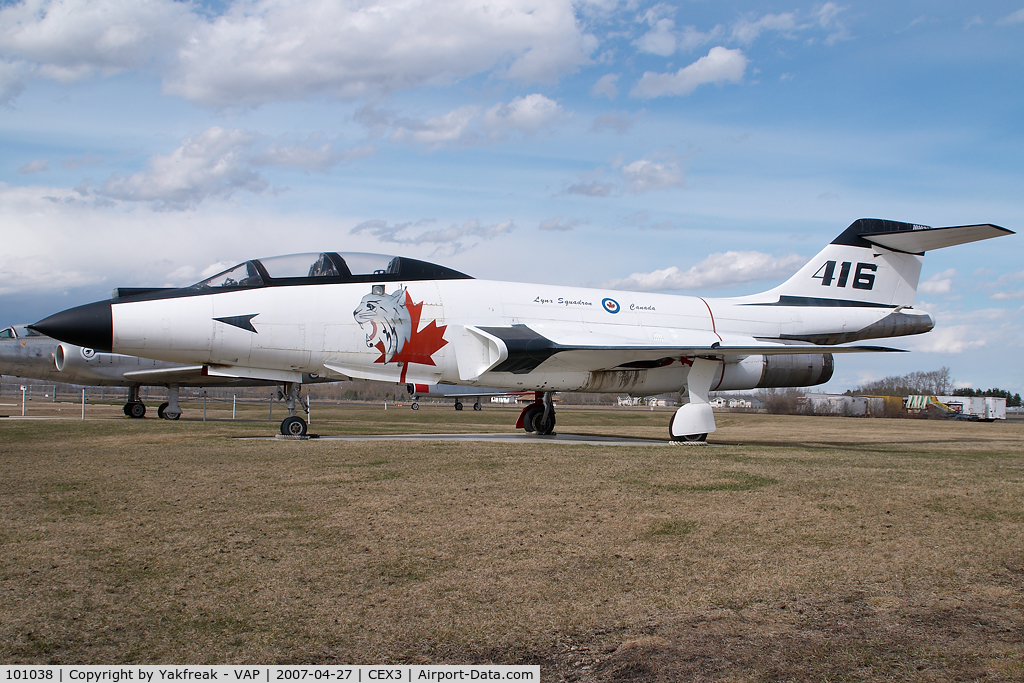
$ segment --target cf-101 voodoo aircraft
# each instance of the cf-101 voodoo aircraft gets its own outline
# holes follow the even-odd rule
[[[936,228],[879,219],[860,219],[853,223],[789,280],[769,291],[744,297],[707,298],[479,280],[445,267],[403,257],[327,252],[250,260],[187,288],[152,292],[71,308],[31,326],[58,339],[96,349],[201,365],[208,376],[270,380],[284,384],[290,396],[297,396],[305,372],[336,380],[361,379],[398,383],[467,385],[536,392],[536,401],[521,412],[516,427],[549,435],[556,426],[552,391],[627,392],[634,396],[676,391],[689,398],[674,414],[668,428],[673,441],[703,441],[715,427],[708,391],[816,385],[830,380],[835,353],[895,350],[844,343],[928,332],[935,324],[930,315],[912,308],[925,251],[1013,233],[990,224]],[[282,434],[304,435],[307,422],[293,413],[281,425]]]
[[[126,416],[134,418],[146,417],[146,407],[138,395],[141,386],[165,386],[168,391],[168,400],[159,406],[157,413],[161,419],[176,420],[181,416],[179,401],[179,387],[243,386],[274,386],[275,382],[202,376],[203,365],[186,366],[182,364],[113,353],[106,353],[55,340],[23,325],[14,325],[0,331],[0,374],[23,378],[90,386],[110,386],[127,387],[130,393],[123,409]],[[307,376],[306,381],[318,381]]]

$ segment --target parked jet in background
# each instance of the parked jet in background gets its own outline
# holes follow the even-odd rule
[[[621,392],[639,396],[681,390],[690,400],[676,411],[668,428],[673,441],[703,441],[715,427],[708,391],[807,386],[827,382],[833,372],[833,353],[892,350],[873,346],[835,346],[849,342],[927,332],[935,325],[929,314],[912,308],[925,251],[1010,234],[1010,230],[987,224],[938,228],[865,218],[855,222],[784,284],[758,295],[728,298],[704,298],[478,280],[448,268],[402,257],[329,252],[250,260],[185,289],[146,293],[84,305],[53,315],[31,327],[57,338],[91,348],[202,365],[204,375],[283,382],[296,397],[305,372],[339,380],[362,379],[399,383],[468,385],[537,392],[537,401],[522,411],[517,426],[546,435],[555,428],[552,391]],[[282,423],[282,433],[303,434],[307,425],[294,414]]]
[[[181,414],[179,403],[179,387],[246,386],[274,386],[275,381],[243,380],[221,377],[203,377],[201,365],[187,366],[177,363],[97,351],[53,339],[23,325],[14,325],[0,331],[0,375],[89,386],[116,386],[129,388],[129,396],[124,408],[125,415],[134,418],[143,418],[147,408],[138,396],[141,386],[165,386],[168,390],[168,400],[158,407],[158,417],[175,421]]]

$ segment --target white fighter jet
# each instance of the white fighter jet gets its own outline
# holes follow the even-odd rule
[[[937,228],[877,219],[855,221],[789,280],[769,291],[744,297],[706,298],[479,280],[445,267],[403,257],[327,252],[250,260],[187,288],[146,293],[84,305],[51,316],[31,327],[56,338],[90,348],[201,365],[206,376],[259,379],[284,383],[291,396],[297,396],[305,373],[338,380],[357,379],[428,385],[447,384],[536,392],[536,401],[521,412],[517,426],[540,434],[551,434],[555,425],[552,391],[629,393],[635,396],[677,391],[689,399],[674,413],[668,430],[673,441],[703,441],[715,428],[708,391],[816,385],[830,380],[835,353],[895,350],[848,343],[927,332],[935,326],[931,316],[912,307],[925,251],[1013,233],[990,224]],[[293,413],[281,425],[283,434],[305,434],[306,422]]]
[[[180,417],[179,387],[274,386],[275,382],[202,376],[203,365],[188,365],[96,350],[58,341],[24,325],[12,325],[0,331],[0,375],[4,375],[85,386],[108,386],[127,387],[129,391],[128,399],[123,409],[125,416],[142,419],[146,414],[146,407],[140,397],[140,387],[145,386],[165,386],[168,392],[168,400],[159,405],[157,413],[161,419],[176,420]],[[308,376],[306,381],[317,381]]]

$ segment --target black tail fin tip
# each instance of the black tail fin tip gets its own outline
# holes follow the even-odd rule
[[[905,232],[930,229],[929,226],[882,219],[861,218],[855,221],[842,233],[830,243],[837,245],[871,248],[871,243],[862,236],[867,234],[872,235]]]

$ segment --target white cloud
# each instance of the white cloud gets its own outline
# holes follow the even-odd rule
[[[167,155],[155,154],[148,160],[148,169],[123,177],[114,174],[96,188],[85,187],[80,191],[119,201],[151,203],[156,210],[178,210],[195,209],[198,204],[210,198],[228,198],[240,190],[260,194],[269,187],[269,183],[256,168],[270,166],[298,168],[310,171],[324,171],[348,156],[337,153],[331,143],[321,142],[317,136],[311,137],[305,144],[263,143],[254,135],[245,131],[215,126],[182,141],[179,147]],[[350,150],[355,155],[359,150]]]
[[[653,154],[627,164],[620,159],[616,160],[610,167],[600,167],[587,175],[588,177],[566,188],[563,193],[597,197],[604,197],[625,192],[633,194],[643,194],[650,191],[682,186],[685,178],[678,159],[674,155],[662,152]],[[602,179],[610,172],[614,172],[617,177],[611,180]]]
[[[673,32],[674,22],[670,19],[659,19],[653,28],[638,39],[634,43],[640,51],[666,57],[672,55],[676,49],[676,38]]]
[[[165,92],[214,107],[256,105],[274,101],[304,99],[321,94],[348,99],[377,95],[420,86],[446,84],[478,74],[529,82],[552,82],[588,63],[598,41],[577,22],[573,0],[438,0],[431,2],[389,0],[343,3],[332,0],[230,0],[222,14],[212,15],[200,4],[167,0],[26,0],[0,8],[0,99],[15,95],[24,75],[69,81],[126,70],[147,70],[161,75]]]
[[[19,95],[24,88],[23,75],[23,69],[20,65],[7,63],[0,61],[0,105],[7,104]]]
[[[29,174],[47,171],[48,169],[48,159],[38,159],[27,163],[17,169],[16,172],[20,174]]]
[[[805,258],[794,254],[778,257],[754,251],[730,251],[708,255],[706,259],[684,272],[675,266],[649,273],[635,273],[624,279],[611,281],[602,286],[615,289],[642,291],[651,291],[723,287],[752,281],[785,277],[790,275],[806,262]]]
[[[561,106],[557,102],[537,93],[522,97],[517,97],[508,103],[495,105],[486,112],[485,119],[487,126],[494,131],[498,131],[514,129],[526,133],[534,133],[561,117],[563,113]]]
[[[208,197],[229,197],[236,191],[245,190],[259,194],[268,187],[268,182],[250,166],[249,159],[254,141],[253,136],[240,130],[212,127],[201,133],[186,139],[180,147],[168,155],[155,155],[149,159],[149,169],[127,177],[111,176],[96,190],[97,194],[116,200],[150,202],[160,210],[180,210],[193,208]]]
[[[343,155],[339,154],[331,143],[312,139],[307,144],[273,144],[252,157],[251,163],[256,166],[272,166],[298,168],[310,171],[324,171],[335,165],[341,160]]]
[[[571,219],[563,221],[562,215],[541,222],[538,227],[543,231],[570,231],[586,222],[579,219]]]
[[[1024,289],[1019,290],[1003,291],[994,292],[994,293],[990,295],[990,299],[995,300],[1000,300],[1004,301],[1021,299],[1024,298]]]
[[[753,42],[763,31],[768,30],[783,32],[790,32],[797,28],[796,16],[790,12],[780,14],[768,14],[756,20],[742,19],[733,25],[732,34],[733,40],[746,44]]]
[[[971,349],[984,347],[987,341],[983,338],[979,338],[978,330],[975,325],[937,325],[935,329],[927,333],[908,338],[907,345],[913,351],[929,353],[941,353],[958,354]]]
[[[841,13],[847,9],[845,7],[841,7],[830,1],[824,4],[816,11],[815,16],[817,23],[820,27],[831,31],[825,41],[825,45],[832,45],[840,40],[844,40],[849,38],[846,27],[838,18]]]
[[[606,112],[599,115],[594,119],[591,127],[591,132],[600,133],[608,130],[612,130],[620,134],[624,134],[629,131],[643,112],[643,110],[633,115],[628,112]]]
[[[649,191],[683,185],[684,177],[677,160],[673,159],[666,159],[661,161],[644,158],[633,162],[621,168],[621,173],[624,180],[626,189],[633,194],[641,194]]]
[[[701,85],[710,83],[737,82],[741,80],[744,74],[748,60],[740,49],[729,49],[719,46],[711,49],[708,54],[675,73],[665,73],[645,72],[639,82],[630,93],[632,97],[649,98],[665,96],[678,96],[687,95]]]
[[[574,194],[595,197],[608,197],[616,188],[615,183],[604,183],[597,181],[575,183],[571,185],[564,192],[568,194]]]
[[[609,73],[601,77],[594,85],[591,89],[591,95],[595,96],[604,96],[613,101],[617,96],[618,92],[616,84],[619,78],[618,74]]]
[[[1024,23],[1024,7],[1004,17],[1000,18],[996,23],[1000,25],[1008,25]]]
[[[24,64],[33,73],[63,82],[69,82],[98,73],[109,74],[128,69],[145,68],[154,62],[165,59],[186,40],[198,21],[191,4],[164,0],[25,0],[0,8],[0,55],[11,62]]]
[[[517,96],[507,103],[499,103],[484,111],[476,105],[463,106],[438,116],[422,121],[405,118],[390,121],[388,113],[378,110],[366,111],[359,116],[377,130],[395,126],[390,138],[395,141],[407,140],[436,149],[446,146],[479,144],[502,139],[510,132],[534,134],[560,119],[564,114],[562,107],[557,102],[537,93],[524,96]]]
[[[589,55],[596,47],[596,38],[581,32],[571,0],[442,0],[427,3],[390,0],[355,4],[324,0],[264,0],[258,3],[235,3],[222,15],[202,24],[192,39],[180,48],[174,70],[168,76],[164,89],[194,102],[216,106],[260,103],[277,100],[302,99],[318,93],[349,99],[370,96],[418,86],[447,84],[480,73],[529,82],[552,82],[589,62]]]
[[[464,141],[469,133],[471,123],[480,113],[479,107],[473,106],[463,106],[440,116],[434,117],[422,122],[406,119],[401,120],[392,136],[392,140],[398,141],[409,139],[415,142],[435,147],[448,143]]]
[[[486,226],[475,220],[468,221],[460,225],[452,225],[446,229],[421,231],[417,234],[411,234],[414,230],[432,222],[424,220],[413,223],[390,224],[383,220],[375,219],[360,223],[350,231],[351,236],[363,233],[372,235],[382,242],[410,245],[420,245],[435,246],[450,253],[456,253],[467,248],[466,240],[475,243],[485,240],[490,240],[512,232],[516,227],[513,221],[509,220]]]
[[[956,269],[949,269],[931,277],[927,280],[919,284],[918,289],[919,292],[926,295],[932,295],[949,294],[952,290],[952,278],[957,275]]]

